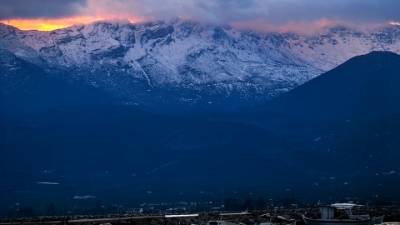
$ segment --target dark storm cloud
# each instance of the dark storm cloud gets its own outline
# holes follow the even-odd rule
[[[290,22],[309,21],[314,21],[320,19],[348,20],[356,22],[370,21],[377,22],[392,20],[400,20],[400,0],[0,0],[0,18],[28,18],[43,17],[48,18],[63,17],[71,15],[98,16],[109,15],[134,16],[139,17],[145,20],[181,17],[212,22],[227,23],[259,20],[277,24]]]
[[[207,4],[208,1],[197,1],[197,5],[203,8],[205,13],[210,15],[224,22],[235,20],[239,21],[244,20],[262,19],[270,22],[283,23],[297,21],[311,21],[323,18],[341,20],[364,21],[375,21],[396,20],[400,19],[400,0],[221,0],[217,1],[213,4]]]
[[[278,22],[284,22],[298,20],[308,21],[323,18],[352,21],[356,22],[371,21],[378,21],[396,20],[400,19],[400,0],[296,0],[286,0],[276,1],[272,0],[269,6],[269,12],[266,16],[267,19]]]
[[[68,16],[73,15],[79,12],[79,8],[86,6],[86,0],[0,0],[0,19],[26,18],[39,18],[37,17],[46,18],[55,18],[64,17]]]

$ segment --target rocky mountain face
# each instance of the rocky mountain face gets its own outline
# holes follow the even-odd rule
[[[127,104],[142,105],[156,104],[225,105],[265,100],[285,92],[333,68],[354,56],[364,54],[374,50],[383,50],[400,52],[400,27],[390,26],[367,32],[363,32],[340,26],[330,28],[318,34],[310,35],[302,35],[290,33],[259,33],[236,30],[232,28],[179,20],[138,24],[122,22],[99,22],[87,25],[79,25],[50,32],[22,31],[6,25],[0,25],[0,48],[12,53],[17,57],[33,64],[50,73],[64,74],[63,78],[84,83],[107,91]]]

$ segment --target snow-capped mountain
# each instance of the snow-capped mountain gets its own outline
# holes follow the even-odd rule
[[[255,98],[266,99],[287,91],[333,68],[354,56],[377,50],[384,50],[400,53],[400,26],[390,26],[367,32],[358,31],[354,29],[338,26],[327,29],[323,32],[313,35],[302,35],[290,33],[261,33],[236,30],[230,27],[219,26],[179,20],[138,24],[124,22],[98,22],[87,25],[79,25],[50,32],[24,31],[5,25],[0,25],[0,48],[13,53],[20,58],[43,68],[48,71],[65,71],[70,75],[66,77],[84,81],[94,86],[107,90],[131,103],[141,102],[142,94],[157,96],[164,99],[169,94],[181,102],[191,102],[202,101],[211,104],[214,96],[234,96],[240,99]]]

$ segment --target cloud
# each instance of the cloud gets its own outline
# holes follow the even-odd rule
[[[390,25],[396,26],[400,26],[400,22],[394,21],[389,22]]]
[[[267,23],[265,21],[261,20],[247,21],[243,21],[235,22],[231,24],[233,27],[238,28],[244,30],[254,30],[262,32],[267,32],[271,31],[278,32],[292,32],[304,34],[308,34],[313,33],[338,24],[343,25],[353,26],[356,24],[350,24],[343,21],[330,20],[323,18],[318,20],[305,22],[306,21],[291,21],[283,24],[279,24]],[[369,27],[372,24],[368,24]],[[359,26],[361,25],[356,25]]]
[[[400,7],[400,1],[396,0],[327,0],[323,1],[307,0],[111,0],[87,0],[87,7],[85,13],[115,14],[119,13],[123,15],[131,15],[143,18],[148,20],[180,17],[211,22],[228,23],[259,20],[270,23],[281,24],[296,21],[315,21],[323,18],[331,20],[350,20],[358,22],[369,21],[376,21],[399,20],[400,16],[398,10]]]
[[[336,22],[357,24],[358,23],[369,24],[393,21],[400,21],[400,14],[398,10],[400,6],[400,0],[0,0],[0,20],[16,18],[31,19],[39,18],[44,19],[48,18],[52,19],[56,18],[67,19],[74,16],[77,20],[84,18],[88,21],[103,19],[127,19],[131,21],[140,21],[159,20],[175,18],[181,18],[221,24],[229,24],[244,28],[252,28],[262,30],[272,29],[277,30],[292,30],[296,28],[307,29],[332,24]]]
[[[266,16],[268,13],[268,4],[264,4],[269,0],[112,0],[87,0],[87,7],[84,13],[97,16],[106,14],[113,15],[135,16],[144,20],[158,20],[176,18],[183,18],[207,22],[220,23],[228,23],[240,20],[249,20],[260,17]]]
[[[341,20],[347,20],[355,22],[385,21],[400,18],[398,11],[400,7],[400,1],[396,0],[327,0],[323,1],[307,0],[266,0],[271,3],[270,6],[270,13],[267,18],[273,21],[280,22],[286,22],[295,20],[310,21],[322,18]]]
[[[0,19],[30,18],[59,18],[69,16],[80,13],[80,8],[86,7],[86,0],[0,0]]]

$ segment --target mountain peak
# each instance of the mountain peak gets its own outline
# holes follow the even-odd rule
[[[398,68],[400,68],[400,55],[391,52],[381,51],[375,51],[368,54],[355,57],[336,68],[296,88],[290,92],[275,100],[273,104],[277,106],[278,112],[285,112],[285,116],[301,118],[303,120],[311,120],[318,121],[318,119],[331,120],[335,119],[339,120],[352,119],[375,118],[400,112],[400,108],[397,103],[400,99],[400,93],[398,87],[400,84],[400,77],[398,73]]]
[[[396,53],[388,51],[372,51],[370,53],[354,57],[338,67],[337,69],[360,66],[361,65],[372,68],[381,67],[385,65],[390,65],[395,61],[400,59],[400,55]],[[364,69],[360,67],[359,69]]]
[[[372,57],[370,58],[383,57],[400,57],[400,55],[394,52],[388,51],[371,51],[371,52],[362,56],[360,56],[358,57],[365,58],[365,56]]]

